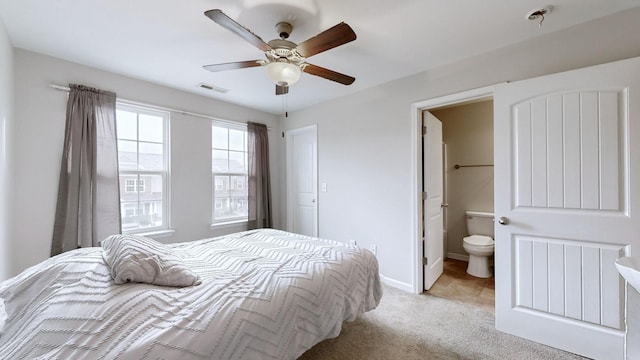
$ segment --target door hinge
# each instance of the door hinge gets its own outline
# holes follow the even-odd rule
[[[427,198],[427,192],[423,192],[422,196],[423,200],[426,200]]]
[[[422,128],[422,134],[423,136],[427,134],[427,128],[428,127],[424,126]]]
[[[428,258],[427,257],[423,257],[423,266],[427,266],[428,262]]]

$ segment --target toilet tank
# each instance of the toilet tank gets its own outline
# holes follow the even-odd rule
[[[489,237],[494,238],[494,214],[489,212],[469,211],[465,211],[467,231],[469,235],[484,235]]]

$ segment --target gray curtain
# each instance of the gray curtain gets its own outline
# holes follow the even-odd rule
[[[267,127],[263,124],[248,122],[247,128],[248,132],[248,182],[249,180],[248,194],[249,202],[248,206],[249,218],[249,229],[264,228],[272,227],[272,207],[269,164],[269,151]]]
[[[52,241],[51,256],[80,247],[99,246],[99,242],[109,235],[121,233],[120,202],[115,110],[116,94],[79,85],[71,85],[67,106],[65,136],[61,165],[55,222]]]

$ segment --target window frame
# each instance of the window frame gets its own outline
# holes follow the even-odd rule
[[[211,120],[211,134],[213,131],[213,127],[219,127],[231,130],[238,130],[244,132],[244,150],[245,172],[235,172],[230,171],[224,172],[215,172],[213,168],[213,150],[237,151],[235,150],[230,150],[228,143],[226,148],[214,147],[213,136],[211,136],[211,152],[212,156],[211,163],[211,183],[212,195],[211,199],[212,203],[211,226],[215,227],[233,224],[241,224],[248,223],[248,188],[246,185],[248,182],[248,131],[246,123],[234,123],[229,121],[217,120]],[[216,176],[229,176],[229,182],[228,187],[231,189],[232,176],[242,176],[246,179],[243,182],[243,189],[246,189],[247,194],[242,199],[243,203],[247,204],[247,216],[228,217],[221,219],[216,219],[216,190],[223,190],[224,190],[224,185],[219,189],[216,183]]]
[[[171,221],[170,206],[170,193],[171,189],[170,182],[170,112],[151,107],[132,104],[120,101],[116,101],[116,110],[131,112],[137,114],[136,135],[136,155],[139,160],[140,153],[140,147],[139,118],[140,114],[163,118],[163,137],[162,142],[163,160],[162,162],[163,170],[122,170],[118,161],[119,176],[135,176],[135,179],[124,179],[134,181],[134,192],[139,194],[147,189],[147,181],[141,176],[160,176],[162,180],[162,223],[158,226],[153,226],[130,229],[122,229],[122,234],[131,234],[156,233],[170,230]],[[121,212],[125,204],[136,204],[136,214],[140,214],[141,210],[141,204],[154,202],[156,201],[141,201],[139,195],[137,201],[123,201],[121,195],[120,200]],[[122,139],[118,136],[116,140],[134,141],[129,139]],[[156,142],[142,141],[142,143],[160,144]]]

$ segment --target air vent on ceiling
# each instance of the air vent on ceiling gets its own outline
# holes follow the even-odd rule
[[[230,90],[204,83],[199,83],[198,86],[199,87],[206,90],[215,91],[221,93],[226,93]]]

